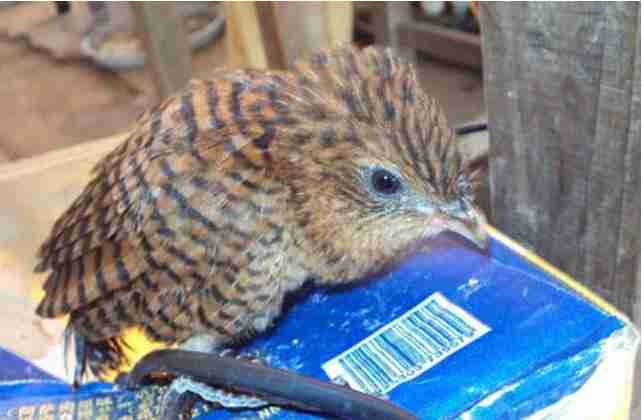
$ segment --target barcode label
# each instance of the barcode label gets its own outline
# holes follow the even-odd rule
[[[353,389],[372,394],[385,394],[400,384],[418,376],[447,357],[490,331],[490,328],[448,300],[441,293],[435,293],[403,315],[381,328],[376,332],[334,358],[323,364],[322,368],[333,381],[348,383]]]

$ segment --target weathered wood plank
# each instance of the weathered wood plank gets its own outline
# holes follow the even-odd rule
[[[636,36],[635,57],[632,95],[630,103],[628,140],[624,170],[624,186],[621,211],[622,217],[620,221],[618,247],[616,259],[614,280],[616,296],[616,301],[624,301],[629,297],[633,305],[632,312],[635,323],[640,327],[640,254],[640,205],[641,193],[640,170],[641,154],[640,145],[641,141],[640,118],[641,109],[640,104],[640,27],[638,24]],[[633,292],[616,286],[630,281],[631,276],[633,280]],[[638,23],[640,18],[640,9],[638,9]],[[638,376],[638,390],[639,388],[639,374]]]
[[[399,29],[400,25],[405,22],[410,22],[412,19],[412,6],[410,2],[406,1],[399,1],[397,2],[381,2],[374,4],[371,8],[372,12],[372,28],[376,43],[382,45],[387,45],[393,47],[401,55],[411,61],[416,61],[416,54],[414,49],[403,46],[400,38]]]
[[[159,100],[183,88],[191,76],[191,56],[186,32],[183,21],[173,3],[135,2],[131,6],[136,18],[137,25],[144,41],[148,64],[153,75]]]
[[[617,266],[618,252],[623,244],[621,225],[625,222],[627,231],[637,225],[633,235],[639,237],[639,197],[637,216],[624,213],[623,203],[628,192],[625,180],[628,171],[640,171],[640,158],[637,159],[637,169],[629,159],[630,126],[636,119],[639,125],[640,114],[631,115],[634,99],[633,90],[634,65],[636,58],[636,37],[638,38],[639,9],[624,7],[620,2],[605,10],[606,26],[601,30],[606,31],[603,43],[600,73],[595,134],[588,183],[587,243],[600,246],[586,246],[585,276],[593,281],[595,285],[611,294],[614,302],[625,304],[630,302],[635,285],[632,281],[635,275],[635,259],[639,260],[639,242],[636,250],[626,246],[629,264]],[[615,284],[619,269],[623,284]],[[640,143],[639,136],[632,141]]]
[[[407,21],[399,24],[398,31],[399,43],[405,47],[407,47],[424,52],[433,57],[449,62],[469,67],[475,70],[481,70],[482,66],[481,47],[481,41],[479,35],[467,33],[457,30],[444,27],[431,23],[419,21]]]
[[[271,68],[285,68],[285,60],[277,28],[277,18],[275,12],[275,4],[271,2],[225,2],[226,32],[227,63],[229,67],[264,69]]]
[[[328,48],[337,44],[344,44],[352,42],[353,22],[353,7],[351,2],[341,1],[325,2],[307,1],[305,2],[279,2],[276,7],[279,25],[279,31],[282,40],[287,63],[291,65],[297,60],[320,48]]]
[[[258,15],[254,3],[234,2],[225,2],[224,6],[226,22],[225,35],[226,43],[227,65],[233,68],[237,67],[244,68],[256,68],[263,69],[267,68],[267,59],[259,24]]]
[[[340,1],[336,2],[295,2],[289,3],[267,2],[225,2],[227,33],[228,65],[235,67],[270,68],[284,68],[311,51],[321,48],[325,48],[341,43],[348,43],[352,41],[353,14],[351,2]]]
[[[13,162],[0,164],[0,196],[5,200],[0,208],[0,300],[0,346],[25,357],[42,358],[55,342],[64,328],[65,319],[51,320],[38,319],[35,314],[36,298],[42,295],[41,287],[48,274],[32,272],[36,261],[35,251],[48,234],[54,221],[72,202],[89,180],[91,169],[99,159],[125,140],[126,134],[85,143]]]
[[[352,2],[346,1],[331,1],[322,3],[323,9],[323,17],[325,28],[327,43],[330,47],[339,44],[344,44],[352,42],[353,37],[354,17],[354,11]]]
[[[260,30],[267,60],[267,67],[271,69],[285,69],[286,66],[282,43],[278,30],[278,18],[276,12],[276,6],[274,2],[269,1],[255,2]]]
[[[517,4],[482,4],[481,11],[486,97],[489,116],[493,220],[497,226],[600,293],[630,315],[634,314],[634,302],[639,301],[640,205],[639,10],[639,3],[521,3]]]

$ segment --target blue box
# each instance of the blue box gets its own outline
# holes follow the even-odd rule
[[[615,359],[612,353],[618,350],[618,363],[632,363],[637,340],[635,329],[608,305],[489,227],[493,235],[489,255],[483,255],[452,236],[441,236],[430,254],[417,255],[405,262],[393,272],[354,287],[338,290],[306,290],[291,298],[292,304],[273,329],[252,341],[244,350],[262,356],[271,366],[289,369],[324,380],[347,383],[356,388],[385,394],[391,401],[425,419],[519,419],[544,413],[555,418],[576,418],[577,399],[583,389],[616,389],[614,385],[606,385],[600,366]],[[7,352],[0,351],[0,419],[40,419],[69,418],[138,419],[155,418],[162,389],[152,387],[135,392],[117,389],[108,383],[89,384],[74,393],[66,383]],[[198,415],[203,419],[270,418],[281,420],[319,418],[313,415],[274,408],[263,408],[258,411],[228,412],[220,410]],[[618,394],[608,417],[619,418],[629,400]],[[618,365],[626,375],[631,366]]]

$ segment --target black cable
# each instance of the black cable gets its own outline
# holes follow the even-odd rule
[[[464,135],[476,132],[483,131],[488,129],[488,125],[486,121],[482,121],[484,122],[466,124],[461,126],[456,127],[455,130],[456,135]]]
[[[155,371],[180,376],[188,376],[196,381],[255,395],[277,405],[287,405],[332,416],[340,419],[353,420],[419,420],[417,417],[384,400],[341,386],[321,381],[284,370],[263,366],[247,361],[205,353],[171,349],[152,352],[139,361],[129,374],[127,383],[130,388],[142,384],[146,376]]]

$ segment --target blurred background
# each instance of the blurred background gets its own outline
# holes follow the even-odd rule
[[[223,5],[216,2],[156,5],[151,16],[142,15],[127,3],[89,2],[85,3],[47,2],[36,3],[4,2],[0,7],[0,74],[2,78],[1,96],[13,99],[0,115],[0,159],[15,160],[122,132],[146,108],[154,104],[166,91],[157,89],[158,78],[151,66],[143,64],[146,48],[144,32],[156,34],[151,26],[159,24],[161,29],[167,30],[168,13],[176,12],[185,28],[172,28],[170,36],[184,36],[187,40],[174,40],[172,47],[188,46],[189,50],[163,53],[185,55],[188,59],[176,58],[168,63],[172,68],[181,65],[180,69],[157,69],[162,73],[179,73],[165,90],[171,90],[184,83],[183,77],[207,78],[215,68],[226,66],[226,32],[223,23]],[[405,28],[404,37],[420,36],[418,43],[429,46],[450,30],[466,44],[466,51],[454,50],[450,44],[418,49],[418,70],[425,88],[443,104],[452,123],[457,124],[480,117],[484,112],[482,86],[479,28],[468,2],[436,2],[422,8],[418,2],[408,10],[408,17],[428,25],[438,33],[417,33],[421,29],[410,26]],[[327,31],[335,31],[344,43],[353,39],[357,44],[389,43],[384,22],[379,22],[384,13],[384,3],[337,4],[330,12],[333,23],[338,28],[328,29],[327,7],[320,4],[282,4],[276,6],[277,35],[285,63],[279,61],[278,66],[287,66],[315,46],[322,47],[329,43]],[[249,31],[247,17],[240,15],[240,31]],[[242,57],[238,65],[257,65]],[[163,67],[163,61],[152,64]],[[275,45],[266,45],[271,51]]]

